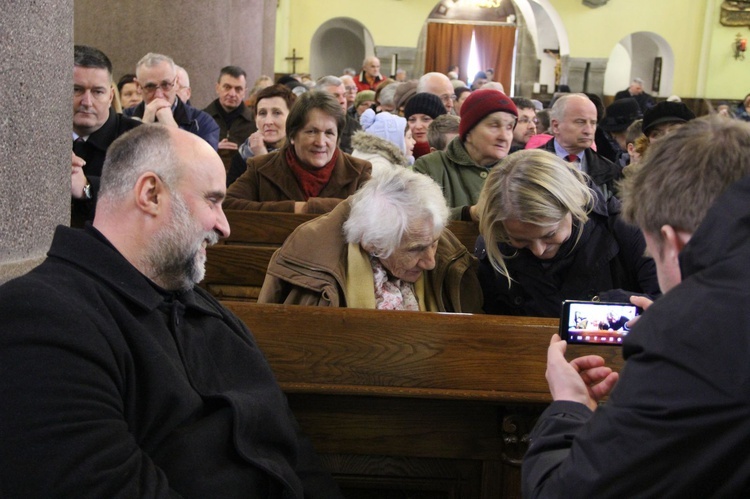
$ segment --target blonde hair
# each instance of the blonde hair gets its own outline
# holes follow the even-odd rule
[[[537,149],[519,151],[505,158],[489,175],[481,193],[478,208],[480,216],[480,233],[484,237],[486,250],[493,268],[511,282],[505,259],[513,256],[503,255],[499,247],[499,243],[510,243],[503,221],[513,219],[521,222],[544,226],[559,222],[569,214],[580,225],[586,224],[595,199],[587,183],[586,176],[562,159],[549,152]]]

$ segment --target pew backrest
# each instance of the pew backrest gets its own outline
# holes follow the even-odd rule
[[[383,311],[357,309],[253,304],[233,302],[225,304],[248,325],[268,359],[282,387],[291,392],[458,399],[535,402],[544,403],[551,400],[545,376],[547,348],[551,337],[558,327],[557,319],[418,312]],[[571,356],[594,353],[604,356],[608,364],[618,370],[622,365],[621,348],[608,346],[568,346]]]
[[[201,285],[219,299],[247,301],[256,301],[264,280],[269,261],[274,252],[299,225],[314,218],[319,215],[261,211],[225,210],[230,226],[230,237],[207,249],[206,275]],[[447,226],[472,253],[478,233],[477,223],[469,222],[453,221]]]

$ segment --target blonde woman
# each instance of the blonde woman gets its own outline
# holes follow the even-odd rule
[[[645,242],[639,230],[624,223],[617,213],[611,212],[597,190],[588,188],[586,176],[555,155],[542,150],[524,150],[509,156],[491,172],[483,188],[478,206],[480,217],[480,236],[474,253],[480,260],[479,276],[484,296],[484,312],[497,314],[554,317],[559,315],[561,302],[565,299],[593,300],[596,296],[603,301],[627,301],[630,295],[644,293],[653,296],[659,292],[654,261],[644,256]]]

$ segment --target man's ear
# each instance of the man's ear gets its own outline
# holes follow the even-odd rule
[[[549,130],[551,130],[553,135],[557,134],[558,130],[557,129],[559,125],[559,123],[557,120],[553,119],[550,120],[550,125]]]
[[[660,232],[663,244],[662,245],[663,256],[668,257],[676,258],[689,241],[692,234],[689,233],[681,229],[675,229],[672,225],[665,224],[660,228]]]
[[[166,187],[159,176],[153,172],[144,172],[138,179],[136,183],[135,192],[136,196],[135,200],[138,208],[145,213],[154,216],[163,211],[164,200],[167,191]]]

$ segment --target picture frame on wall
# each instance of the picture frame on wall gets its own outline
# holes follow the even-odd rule
[[[652,87],[652,91],[659,92],[660,88],[661,75],[662,69],[662,57],[655,57],[653,72]]]

